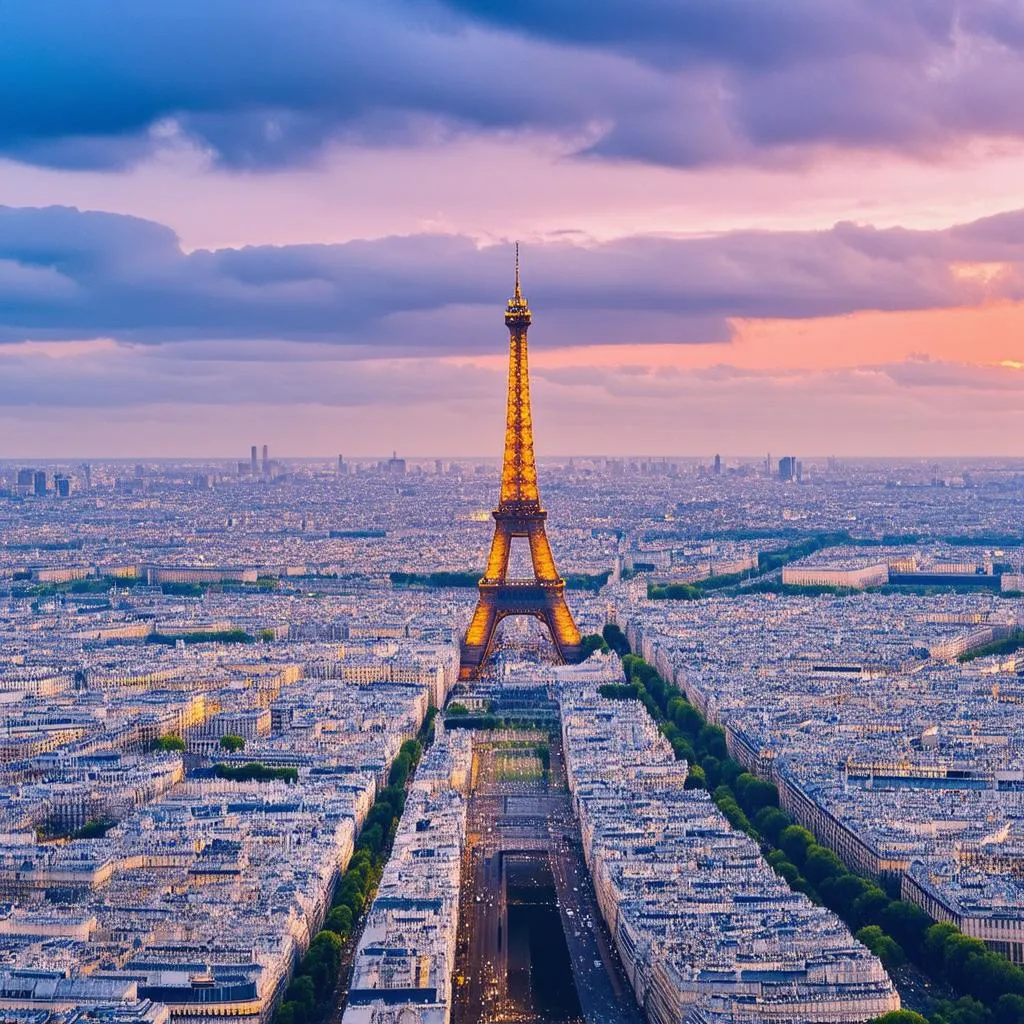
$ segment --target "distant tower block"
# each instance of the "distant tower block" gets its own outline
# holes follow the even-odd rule
[[[256,476],[258,471],[258,465],[257,446],[252,444],[251,449],[251,458],[250,471],[252,476]]]
[[[572,662],[579,659],[581,637],[564,597],[565,581],[559,576],[545,531],[546,513],[540,503],[534,450],[527,356],[527,332],[533,318],[520,288],[518,244],[516,245],[515,293],[508,303],[504,319],[511,335],[505,442],[499,504],[493,512],[495,530],[485,572],[479,583],[479,599],[463,643],[460,678],[475,679],[491,654],[498,625],[505,616],[533,616],[546,625],[560,660]],[[532,579],[509,579],[508,570],[512,539],[518,537],[527,539],[534,574]]]
[[[269,450],[268,445],[264,444],[262,447],[262,472],[265,477],[269,471]]]

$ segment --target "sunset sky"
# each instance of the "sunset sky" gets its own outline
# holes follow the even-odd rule
[[[1024,455],[1024,3],[1014,0],[44,0],[11,0],[0,8],[0,457],[238,455],[265,441],[277,455],[499,455],[507,336],[501,314],[512,283],[512,239],[522,240],[524,290],[534,311],[531,353],[538,454],[575,454]]]

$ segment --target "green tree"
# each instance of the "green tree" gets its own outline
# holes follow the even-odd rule
[[[674,755],[677,760],[686,760],[690,765],[692,771],[696,757],[692,744],[686,739],[681,736],[675,738],[670,740],[673,750]]]
[[[991,1015],[986,1007],[979,1001],[970,997],[962,997],[955,1001],[944,1000],[938,1001],[932,1011],[931,1018],[932,1024],[1005,1024],[1001,1019],[996,1022],[992,1022]]]
[[[709,788],[717,788],[721,783],[722,779],[721,762],[717,757],[704,753],[703,755],[698,748],[697,754],[697,758],[701,765],[707,778]]]
[[[311,977],[316,995],[316,1007],[326,1007],[332,996],[337,983],[340,971],[342,943],[338,935],[329,931],[321,931],[313,939],[301,966],[303,974]]]
[[[1000,997],[996,1005],[996,1019],[1002,1024],[1024,1024],[1024,995],[1007,994]]]
[[[746,832],[752,831],[750,823],[746,816],[734,798],[730,789],[725,786],[720,786],[713,792],[713,798],[718,808],[734,828]]]
[[[854,937],[878,957],[886,968],[892,969],[903,965],[906,961],[905,953],[898,943],[888,935],[877,925],[871,925],[857,931]]]
[[[242,736],[235,734],[225,734],[220,739],[220,744],[221,748],[229,752],[238,752],[244,749],[246,741]]]
[[[948,937],[943,947],[943,964],[948,974],[958,984],[966,977],[968,968],[975,957],[983,957],[988,950],[982,941],[959,933]]]
[[[404,786],[410,773],[411,765],[411,759],[405,754],[400,754],[392,764],[388,778],[388,782],[389,786]]]
[[[813,835],[805,828],[795,825],[790,825],[781,832],[778,845],[794,864],[800,867],[804,864],[809,848],[816,845]]]
[[[888,906],[891,901],[886,893],[876,886],[871,886],[854,901],[849,915],[850,921],[855,928],[859,928],[869,924],[877,923],[882,913]]]
[[[690,703],[677,697],[678,703],[669,702],[675,706],[672,715],[674,723],[682,732],[693,740],[695,740],[703,725],[704,721],[698,710]]]
[[[937,922],[929,927],[926,931],[924,941],[926,964],[932,975],[940,973],[944,965],[943,960],[946,941],[950,938],[960,934],[955,926],[947,922]]]
[[[792,823],[788,815],[776,807],[764,807],[755,814],[753,821],[756,828],[771,844],[777,845],[780,833]]]
[[[698,754],[702,754],[723,760],[728,757],[724,731],[720,727],[706,724],[700,730],[695,745]]]
[[[303,1024],[303,1022],[296,1014],[297,1004],[286,999],[280,1003],[276,1011],[273,1019],[275,1024]]]
[[[185,750],[186,746],[182,738],[174,734],[167,734],[160,737],[155,741],[154,746],[155,750],[171,752],[181,752]]]
[[[788,883],[791,887],[798,882],[800,878],[800,874],[796,866],[789,861],[781,851],[774,851],[780,855],[776,860],[769,860],[774,871]]]
[[[835,878],[847,873],[845,868],[837,856],[830,850],[816,843],[808,848],[803,870],[806,877],[814,883],[818,884],[827,878]]]
[[[875,888],[873,884],[864,878],[851,874],[847,874],[834,880],[828,891],[829,895],[826,899],[826,905],[846,920],[850,919],[855,901],[869,891]]]
[[[582,654],[584,660],[596,651],[608,652],[609,646],[603,637],[599,634],[587,634],[582,637],[580,646]]]
[[[289,766],[274,767],[258,762],[249,762],[243,765],[230,765],[218,762],[214,766],[214,774],[218,777],[242,782],[253,781],[265,782],[276,781],[283,781],[290,784],[295,783],[298,779],[298,769]]]
[[[927,913],[917,905],[904,900],[894,900],[879,914],[879,923],[884,930],[896,939],[912,959],[920,959],[924,949],[924,935],[933,922]]]
[[[683,738],[678,728],[671,721],[661,722],[659,727],[660,731],[671,744]]]
[[[779,797],[777,788],[774,784],[760,779],[746,772],[742,772],[735,781],[735,787],[737,798],[741,805],[748,814],[756,815],[760,810],[767,808],[777,808],[779,803]]]
[[[111,819],[104,818],[102,819],[90,819],[83,826],[72,833],[71,837],[75,839],[87,839],[102,838],[117,823]]]
[[[722,783],[729,785],[736,793],[736,785],[739,778],[744,774],[742,765],[731,757],[727,757],[721,761],[721,771]],[[742,806],[742,801],[738,801]]]
[[[400,749],[400,754],[404,754],[409,758],[410,766],[414,768],[419,762],[422,756],[423,748],[420,742],[415,739],[410,739],[403,742]]]
[[[360,836],[360,846],[368,850],[374,855],[378,855],[382,850],[384,838],[384,830],[380,824],[373,824],[370,828],[365,828]]]
[[[913,1011],[905,1010],[900,1010],[888,1013],[876,1019],[872,1024],[929,1024],[928,1019]]]
[[[317,995],[314,982],[310,977],[303,975],[298,975],[292,979],[287,989],[285,999],[294,1005],[295,1020],[311,1020],[315,1015],[317,1004]]]
[[[621,629],[615,624],[606,624],[602,632],[603,638],[611,649],[621,657],[630,653],[630,646],[628,641]]]
[[[353,923],[353,915],[350,907],[342,905],[332,908],[325,921],[324,928],[344,938],[348,937],[351,932]]]
[[[339,888],[338,901],[339,905],[348,907],[355,919],[362,911],[366,902],[366,894],[363,883],[358,879],[347,874]]]
[[[685,789],[707,788],[707,781],[705,773],[701,765],[691,764],[689,768],[684,786]]]

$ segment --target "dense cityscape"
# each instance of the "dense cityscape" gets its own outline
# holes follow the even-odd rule
[[[1010,963],[1024,964],[1024,665],[1019,532],[1024,466],[997,460],[968,463],[761,459],[567,459],[540,463],[551,548],[565,580],[568,604],[593,653],[579,664],[559,666],[541,623],[506,619],[489,665],[478,679],[460,680],[460,640],[468,626],[489,538],[488,511],[500,486],[496,461],[270,459],[0,466],[0,691],[4,696],[0,1009],[5,1021],[344,1020],[378,1024],[502,1019],[866,1022],[904,1005],[946,1019],[1013,1021],[1012,989],[988,994],[929,966],[893,905],[945,922]],[[547,954],[577,981],[575,1006],[546,1009],[544,986],[560,984],[530,967],[532,931],[514,948],[513,913],[543,911],[545,892],[571,942]],[[468,966],[490,918],[475,911],[498,893],[535,893],[489,909],[500,935],[506,914],[505,978],[486,984]],[[512,548],[509,577],[523,576],[530,557]],[[589,888],[588,904],[562,876],[572,868]],[[609,975],[603,1004],[584,968]],[[992,1017],[949,1016],[964,999]],[[578,928],[594,931],[598,956],[578,945]],[[558,840],[561,866],[552,880],[546,861]]]

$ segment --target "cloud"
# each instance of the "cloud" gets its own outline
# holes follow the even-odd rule
[[[155,0],[133,5],[114,0],[21,2],[5,7],[0,57],[0,152],[23,161],[62,167],[124,167],[176,140],[188,140],[228,167],[263,168],[310,163],[329,142],[391,146],[462,133],[519,131],[558,134],[581,154],[678,166],[771,161],[823,144],[921,154],[940,152],[973,137],[1024,137],[1024,108],[1013,99],[1024,91],[1024,15],[1015,0],[777,0],[685,0],[585,0],[501,2],[497,0],[217,0]]]
[[[643,62],[676,69],[693,64],[715,62],[751,68],[779,68],[816,59],[829,61],[861,53],[893,57],[926,56],[934,46],[950,42],[959,6],[950,0],[908,0],[895,6],[886,0],[779,0],[769,6],[757,0],[732,0],[728,5],[712,0],[606,0],[597,6],[585,0],[563,0],[555,4],[541,0],[520,0],[515,5],[496,0],[445,0],[446,5],[483,24],[489,24],[564,44],[592,47],[626,55]],[[979,19],[977,28],[990,30],[994,25]]]
[[[334,0],[221,0],[213,5],[191,0],[154,0],[141,6],[98,0],[86,7],[72,0],[56,0],[48,5],[22,4],[4,13],[9,52],[0,64],[0,150],[20,160],[60,166],[119,167],[175,138],[189,138],[232,167],[268,167],[309,161],[328,139],[378,144],[409,142],[440,131],[537,127],[569,132],[586,131],[592,118],[605,116],[615,102],[642,103],[661,87],[656,77],[620,58],[562,50],[456,22],[438,9],[385,0],[338,3]]]
[[[78,351],[66,358],[29,346],[0,354],[0,406],[9,409],[54,408],[98,410],[159,405],[190,405],[213,408],[229,405],[263,405],[293,408],[308,405],[342,408],[410,409],[435,403],[442,397],[447,402],[499,397],[504,378],[500,373],[469,366],[455,367],[430,359],[340,361],[321,351],[315,358],[292,360],[283,352],[264,351],[259,358],[244,362],[228,358],[181,359],[177,350],[69,343],[68,348]]]
[[[983,393],[990,401],[997,393],[1011,392],[1019,396],[1024,392],[1024,369],[1008,364],[984,365],[957,363],[926,359],[915,359],[876,368],[877,372],[885,373],[901,388],[934,388],[964,390]]]
[[[406,448],[416,446],[416,422],[433,421],[442,413],[456,422],[483,422],[493,427],[498,445],[506,377],[501,366],[486,368],[434,358],[339,358],[336,347],[320,344],[296,345],[266,341],[243,362],[226,346],[133,346],[97,341],[29,344],[0,348],[0,407],[28,422],[57,410],[78,410],[90,420],[118,410],[135,410],[139,416],[186,408],[215,425],[233,408],[263,409],[276,420],[313,407],[359,416],[367,439],[388,435],[384,423],[401,424]],[[900,419],[908,416],[982,418],[996,431],[995,415],[1017,422],[1023,417],[1024,370],[1012,365],[986,365],[918,357],[899,361],[835,368],[743,369],[725,365],[691,369],[635,366],[535,367],[531,372],[537,416],[554,431],[546,442],[547,450],[559,450],[557,437],[576,412],[601,422],[601,447],[609,446],[611,424],[662,418],[680,427],[697,419],[725,423],[739,416],[757,437],[756,422],[792,406],[794,423],[803,408],[811,419],[832,410],[851,424],[858,409],[873,408],[872,416]]]
[[[505,344],[499,313],[510,284],[510,246],[481,246],[458,235],[416,235],[328,245],[257,246],[185,253],[167,227],[132,217],[55,207],[41,209],[0,208],[0,342],[106,337],[130,344],[215,343],[247,359],[247,344],[264,339],[327,343],[349,357],[448,355],[500,352]],[[590,246],[561,241],[532,246],[524,253],[526,290],[538,317],[531,338],[546,347],[617,343],[693,343],[729,341],[736,319],[831,317],[864,310],[940,309],[1024,296],[1022,213],[1011,214],[937,231],[881,230],[845,223],[820,232],[736,232],[697,238],[632,237]],[[985,266],[986,273],[969,272],[974,263]]]
[[[220,350],[198,360],[182,354],[190,345],[126,346],[105,342],[0,346],[0,458],[222,455],[234,450],[244,458],[250,443],[268,441],[275,452],[289,455],[376,454],[394,449],[413,455],[499,455],[504,411],[504,372],[430,358],[340,360],[331,346],[262,343],[257,358],[242,363]],[[651,368],[586,367],[580,371],[539,369],[532,377],[538,453],[680,454],[717,451],[739,453],[765,448],[811,454],[1017,454],[1024,423],[1024,374],[1020,369],[918,359],[832,370],[680,370],[667,374]]]
[[[895,362],[828,369],[819,368],[742,370],[727,366],[669,372],[655,367],[624,375],[618,367],[543,369],[532,371],[532,377],[564,390],[595,389],[610,399],[629,399],[676,404],[684,401],[689,408],[694,401],[710,395],[712,404],[735,408],[742,404],[761,409],[765,396],[787,394],[805,400],[810,395],[841,401],[856,398],[913,398],[927,404],[935,403],[935,393],[966,394],[978,413],[994,402],[1011,406],[1024,392],[1024,370],[1007,365],[984,365],[944,360],[910,359]]]

